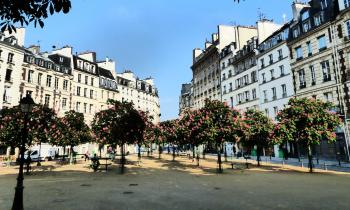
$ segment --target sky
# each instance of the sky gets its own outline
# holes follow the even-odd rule
[[[131,70],[142,79],[151,76],[155,79],[155,83],[159,91],[161,111],[161,120],[165,120],[177,118],[179,109],[178,108],[181,84],[190,82],[192,77],[191,67],[192,63],[192,49],[197,48],[203,48],[206,39],[210,40],[211,34],[217,32],[217,25],[255,25],[259,11],[265,14],[266,18],[271,19],[278,23],[283,23],[283,14],[289,21],[292,17],[291,6],[293,0],[242,0],[239,4],[231,0],[72,0],[72,10],[67,14],[57,14],[46,19],[44,28],[27,27],[25,45],[40,44],[42,51],[52,51],[52,46],[61,47],[65,45],[73,46],[73,52],[93,51],[97,53],[97,59],[102,60],[108,57],[116,61],[117,73],[126,70]]]

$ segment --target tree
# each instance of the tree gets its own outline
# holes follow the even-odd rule
[[[69,12],[71,8],[71,1],[69,0],[16,0],[2,0],[0,3],[1,31],[3,32],[7,30],[11,33],[16,30],[14,25],[19,24],[22,26],[26,26],[33,22],[35,27],[36,27],[38,23],[41,28],[44,27],[44,19],[48,18],[49,15],[53,15],[54,13],[58,13],[62,11],[65,14]]]
[[[128,102],[121,102],[113,100],[109,100],[108,103],[112,105],[109,109],[101,111],[95,114],[92,124],[92,129],[94,133],[97,138],[97,141],[103,144],[108,144],[114,146],[119,145],[121,148],[121,153],[122,155],[121,162],[122,174],[124,171],[125,158],[124,145],[128,143],[133,144],[142,141],[144,129],[146,127],[144,119],[140,112],[134,109],[133,104]]]
[[[178,124],[178,120],[169,120],[161,123],[162,129],[162,134],[164,138],[164,139],[168,144],[169,145],[171,144],[173,148],[172,149],[173,156],[173,160],[175,160],[175,146],[179,146],[179,142],[180,142],[177,135]]]
[[[336,141],[336,137],[335,130],[341,123],[339,116],[334,112],[331,111],[334,106],[332,103],[326,102],[319,100],[303,98],[291,98],[288,104],[288,107],[282,110],[277,116],[278,124],[275,128],[272,136],[276,144],[281,144],[287,142],[287,141],[294,142],[307,149],[308,154],[310,173],[313,169],[312,156],[312,146],[319,145],[322,139],[332,142]]]
[[[27,147],[35,143],[48,142],[51,137],[49,130],[50,126],[56,122],[56,116],[55,112],[51,109],[47,107],[40,105],[35,105],[32,111],[29,116],[28,129],[28,136]],[[5,108],[0,111],[0,115],[2,116],[0,120],[0,141],[4,146],[8,146],[13,148],[21,146],[21,137],[22,133],[18,131],[23,130],[24,124],[24,115],[21,111],[20,106],[16,106],[11,108]]]
[[[70,159],[72,163],[73,155],[73,147],[82,144],[93,141],[92,140],[90,129],[87,125],[84,120],[84,115],[81,113],[72,110],[67,112],[66,112],[64,117],[58,119],[56,123],[51,126],[51,131],[52,135],[51,144],[64,147],[64,155],[65,153],[65,149],[67,146],[70,147]]]
[[[274,125],[270,118],[266,116],[260,111],[253,109],[251,109],[246,111],[244,116],[244,120],[246,127],[246,134],[242,140],[243,145],[246,146],[251,149],[255,146],[257,147],[257,156],[258,166],[260,166],[260,160],[261,154],[263,149],[270,145],[271,139],[270,140],[270,135],[273,131]]]

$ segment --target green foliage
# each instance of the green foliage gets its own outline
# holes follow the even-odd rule
[[[2,0],[0,3],[1,31],[3,32],[7,30],[11,33],[16,30],[15,28],[15,24],[19,24],[23,26],[29,25],[29,23],[34,22],[35,28],[38,23],[41,28],[44,26],[44,20],[50,15],[61,12],[66,13],[70,12],[71,6],[71,0],[9,0]]]
[[[271,143],[271,134],[273,131],[274,125],[271,119],[266,116],[260,111],[254,109],[250,109],[245,112],[244,117],[245,126],[246,126],[244,138],[243,136],[242,140],[242,144],[248,147],[252,147],[256,145],[257,146],[263,148],[267,146]]]
[[[276,144],[281,144],[287,141],[296,142],[302,145],[308,146],[321,144],[320,143],[322,139],[327,139],[330,143],[336,140],[335,130],[341,123],[339,116],[334,112],[330,111],[334,106],[333,104],[319,100],[303,98],[292,98],[289,102],[287,107],[278,114],[277,119],[279,122],[274,131],[273,138]]]
[[[126,143],[135,144],[133,143],[141,144],[143,140],[144,135],[144,131],[146,128],[147,121],[151,119],[146,113],[137,111],[134,107],[132,103],[109,100],[110,108],[96,113],[92,123],[92,129],[96,137],[96,140],[99,144],[122,145]]]

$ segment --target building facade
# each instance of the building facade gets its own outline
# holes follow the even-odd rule
[[[187,110],[191,109],[193,105],[192,94],[192,84],[190,83],[185,83],[187,84],[182,84],[181,93],[180,97],[179,98],[179,115],[180,115],[186,110]]]
[[[135,74],[131,71],[125,71],[125,72],[117,74],[117,82],[120,88],[119,89],[120,93],[119,96],[119,100],[122,101],[132,102],[137,110],[141,110],[149,113],[149,115],[153,117],[153,123],[160,123],[160,104],[159,100],[158,91],[154,84],[153,78],[148,78],[141,80],[135,76]]]
[[[193,64],[191,68],[193,75],[193,107],[196,109],[203,108],[206,99],[215,100],[222,100],[221,91],[221,80],[220,57],[220,53],[225,47],[231,43],[233,43],[234,48],[240,49],[249,38],[257,34],[256,28],[252,27],[230,26],[218,25],[218,32],[212,35],[212,38],[210,42],[208,40],[205,44],[205,49],[203,50],[197,48],[193,50]]]

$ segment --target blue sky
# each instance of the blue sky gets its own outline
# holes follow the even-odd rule
[[[291,6],[292,0],[246,0],[238,4],[231,0],[72,0],[72,11],[66,15],[61,14],[50,17],[46,20],[44,29],[28,27],[26,37],[26,45],[40,43],[43,50],[50,51],[52,45],[58,46],[69,45],[74,47],[74,53],[89,50],[96,52],[98,59],[103,59],[107,56],[117,61],[117,73],[127,69],[133,70],[141,78],[150,76],[154,78],[160,94],[162,120],[176,118],[178,113],[178,101],[181,84],[191,81],[192,73],[190,67],[192,63],[192,49],[198,47],[202,48],[205,40],[210,38],[211,34],[217,31],[217,24],[225,24],[254,25],[257,20],[259,8],[270,19],[274,19],[278,24],[283,22],[283,14],[286,14],[288,20],[291,19]]]

